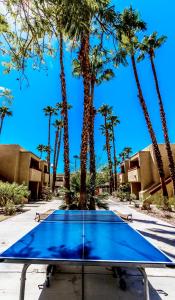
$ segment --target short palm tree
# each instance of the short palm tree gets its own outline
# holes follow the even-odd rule
[[[135,56],[138,50],[138,46],[139,44],[138,39],[136,34],[145,30],[146,30],[146,24],[140,18],[138,13],[130,7],[129,9],[125,9],[120,16],[120,20],[116,27],[117,27],[116,34],[119,45],[125,53],[131,57],[132,66],[135,79],[138,91],[138,97],[145,119],[147,126],[152,142],[158,170],[162,189],[162,193],[164,198],[164,204],[165,210],[168,206],[168,200],[167,202],[168,194],[167,189],[165,181],[165,176],[161,154],[158,145],[155,133],[152,124],[149,114],[147,106],[144,98],[137,68]]]
[[[132,148],[130,147],[124,147],[123,151],[125,156],[125,159],[129,159],[130,158],[130,154],[132,154]]]
[[[112,107],[106,104],[105,104],[101,106],[98,111],[104,118],[104,125],[101,126],[102,133],[105,135],[106,141],[106,148],[108,160],[109,172],[110,190],[110,194],[112,194],[114,185],[113,178],[113,169],[111,155],[110,137],[110,131],[111,127],[109,123],[107,121],[108,117],[111,115],[112,111]]]
[[[42,159],[42,155],[45,150],[45,145],[41,144],[40,143],[37,147],[37,149],[40,153],[40,159]]]
[[[0,108],[0,135],[2,132],[2,130],[5,117],[7,116],[9,116],[7,117],[12,116],[12,110],[11,112],[7,106],[3,106],[1,107]]]
[[[175,165],[171,148],[170,143],[167,124],[165,111],[163,101],[160,90],[157,74],[155,63],[155,51],[163,45],[166,40],[167,36],[163,36],[157,37],[157,32],[153,32],[150,36],[145,36],[139,46],[139,48],[141,52],[138,58],[138,62],[144,59],[147,54],[149,57],[152,69],[155,85],[158,98],[159,107],[162,126],[166,148],[169,164],[170,173],[173,185],[174,193],[175,196]]]
[[[49,117],[48,118],[48,153],[47,160],[48,164],[49,180],[49,185],[50,183],[50,154],[51,150],[50,152],[51,147],[50,142],[51,126],[51,120],[53,115],[57,115],[57,113],[56,108],[49,106],[48,106],[43,109],[45,116]]]
[[[110,122],[111,128],[111,135],[113,146],[113,153],[114,169],[114,189],[116,192],[117,188],[117,160],[116,151],[115,136],[114,127],[118,125],[119,124],[120,124],[119,118],[118,117],[113,115],[109,115],[108,120]]]

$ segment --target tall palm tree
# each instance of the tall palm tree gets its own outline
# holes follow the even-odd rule
[[[125,51],[127,56],[128,54],[131,58],[132,66],[135,80],[138,91],[138,96],[139,100],[145,119],[150,136],[152,141],[153,147],[154,152],[157,164],[162,190],[164,201],[164,207],[167,208],[168,206],[168,194],[166,185],[165,180],[165,176],[161,154],[158,145],[155,133],[152,124],[147,107],[143,94],[138,73],[135,56],[138,50],[138,40],[136,35],[138,32],[146,30],[146,24],[139,17],[139,13],[133,10],[131,6],[129,9],[125,9],[120,16],[120,21],[117,25],[117,30],[116,32],[120,47]]]
[[[175,165],[171,148],[169,137],[167,124],[165,111],[163,101],[160,90],[157,74],[155,63],[155,50],[156,50],[161,47],[166,40],[167,36],[163,36],[157,37],[157,32],[153,32],[150,36],[145,36],[139,46],[139,48],[141,52],[138,58],[138,62],[144,59],[146,55],[147,54],[148,54],[150,61],[152,69],[155,85],[158,98],[159,109],[160,111],[160,115],[164,137],[167,154],[169,162],[169,168],[172,181],[173,185],[174,194],[175,196]]]
[[[75,155],[73,156],[75,164],[74,167],[75,173],[77,170],[77,159],[79,159],[79,156],[77,155]]]
[[[94,107],[94,90],[96,85],[100,85],[101,84],[105,81],[109,81],[110,79],[114,77],[114,73],[112,69],[108,68],[108,66],[107,66],[111,59],[108,54],[109,51],[105,51],[105,49],[101,49],[102,45],[96,45],[96,46],[90,48],[90,71],[91,75],[90,88],[90,103],[89,126],[89,143],[90,165],[90,209],[95,209],[95,204],[94,197],[95,193],[96,175],[96,163],[95,159],[94,126],[94,121],[96,113],[96,111]],[[82,76],[81,72],[81,68],[79,60],[75,59],[73,61],[73,75],[78,77]]]
[[[117,188],[117,158],[116,153],[115,136],[114,127],[118,125],[119,124],[120,124],[119,118],[118,117],[113,115],[109,115],[108,120],[110,121],[111,127],[112,138],[113,148],[113,153],[114,169],[114,189],[116,192]]]
[[[0,108],[0,135],[2,132],[2,130],[5,117],[7,116],[9,116],[7,117],[12,116],[12,110],[11,112],[7,106],[3,106],[1,107]]]
[[[83,81],[84,96],[83,107],[84,105],[83,118],[83,122],[81,140],[80,163],[80,170],[81,174],[80,178],[81,182],[80,186],[80,190],[79,209],[86,209],[86,180],[87,158],[87,154],[89,134],[88,135],[89,127],[89,123],[91,107],[91,72],[89,55],[90,53],[90,36],[96,22],[99,26],[103,27],[104,32],[108,26],[103,26],[103,20],[111,24],[111,19],[114,19],[114,13],[113,9],[109,5],[109,1],[100,0],[96,1],[91,1],[87,0],[83,1],[72,0],[68,6],[66,1],[60,1],[61,7],[61,12],[59,16],[59,20],[62,28],[64,28],[64,32],[68,35],[71,40],[78,41],[80,45],[80,49],[78,53],[78,59],[80,63],[82,77]]]
[[[54,124],[52,125],[56,128],[55,135],[54,151],[53,162],[53,175],[52,186],[52,190],[54,193],[56,179],[56,175],[58,160],[60,150],[61,142],[61,133],[63,125],[63,121],[61,120],[55,120]]]
[[[113,171],[111,155],[110,137],[110,129],[111,129],[110,125],[107,121],[108,117],[112,112],[112,107],[106,104],[105,104],[101,106],[98,111],[104,118],[104,125],[101,126],[102,132],[104,135],[105,133],[106,143],[106,148],[108,160],[109,172],[110,190],[110,194],[112,194],[113,190],[114,183],[113,180]]]
[[[57,113],[56,108],[49,106],[48,106],[43,109],[45,116],[49,117],[48,118],[48,152],[47,159],[48,165],[49,181],[49,185],[50,183],[50,156],[51,152],[50,154],[51,150],[50,140],[51,128],[51,120],[53,115],[57,115]]]
[[[40,152],[40,159],[42,159],[42,155],[45,150],[45,145],[41,144],[39,144],[36,149]]]
[[[64,67],[63,56],[63,35],[61,31],[60,30],[59,39],[59,55],[61,71],[60,74],[61,85],[62,101],[62,111],[63,119],[64,135],[63,139],[64,143],[64,187],[67,189],[65,190],[70,190],[70,167],[69,148],[69,138],[68,119],[68,106],[67,99],[66,84]],[[65,196],[66,203],[69,204],[70,202],[70,193],[66,193]]]

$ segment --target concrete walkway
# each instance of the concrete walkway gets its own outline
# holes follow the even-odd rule
[[[43,284],[45,280],[45,274],[46,266],[40,265],[33,265],[29,267],[27,274],[26,293],[25,300],[56,300],[81,299],[81,287],[82,281],[80,267],[66,266],[60,268],[58,273],[53,277],[50,288],[46,288]],[[113,277],[110,268],[85,267],[85,300],[105,300],[109,298],[112,300],[143,300],[143,292],[142,277],[134,270],[127,271],[127,291],[120,291],[117,279]],[[171,225],[135,211],[126,204],[110,199],[110,209],[116,210],[122,212],[132,212],[134,221],[130,225],[137,229],[156,245],[170,255],[175,259],[175,242],[174,238],[175,228]],[[44,212],[50,209],[57,209],[61,203],[61,200],[52,200],[54,201],[26,205],[29,211],[6,220],[0,223],[0,252],[5,250],[9,246],[38,224],[34,220],[35,212]],[[162,299],[175,300],[175,295],[174,283],[175,281],[175,270],[167,269],[147,269],[147,273],[149,277],[151,292],[151,300],[157,300]],[[5,300],[17,300],[19,296],[20,274],[22,266],[15,264],[8,264],[0,263],[0,299]]]

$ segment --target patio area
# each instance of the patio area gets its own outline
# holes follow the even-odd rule
[[[56,274],[52,277],[50,289],[44,286],[46,265],[31,265],[28,270],[27,275],[25,299],[39,300],[60,299],[82,299],[82,272],[81,267],[71,266],[62,266],[56,270]],[[139,300],[143,299],[143,290],[142,277],[138,271],[134,270],[126,270],[127,290],[123,292],[119,287],[118,279],[114,277],[110,268],[94,267],[85,267],[84,274],[84,292],[86,300],[90,299],[99,300],[110,298],[110,299],[131,300]],[[136,211],[124,203],[118,202],[114,199],[110,199],[110,209],[123,213],[132,213],[133,221],[130,225],[141,232],[147,238],[172,258],[175,259],[175,241],[174,236],[175,232],[175,228],[167,223],[143,214]],[[29,210],[26,212],[8,219],[0,223],[0,250],[1,252],[38,224],[34,219],[36,212],[43,213],[51,209],[58,209],[62,200],[53,200],[50,202],[37,202],[33,205],[25,205]],[[150,284],[150,300],[164,299],[173,300],[175,297],[174,285],[175,273],[174,269],[146,269]],[[0,266],[0,297],[4,300],[17,300],[19,296],[20,274],[22,266],[15,264],[6,264],[2,263]]]

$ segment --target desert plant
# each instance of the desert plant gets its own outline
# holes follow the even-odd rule
[[[23,184],[20,185],[16,183],[12,183],[4,182],[0,181],[0,205],[1,207],[5,207],[7,202],[10,201],[12,201],[14,205],[16,205],[23,204],[29,196],[30,194],[29,190],[28,192],[28,187]]]
[[[52,199],[52,192],[50,191],[50,187],[44,186],[43,186],[41,191],[40,194],[40,198],[45,201],[48,201]]]
[[[5,215],[11,215],[15,214],[16,210],[14,202],[12,200],[8,200],[6,203],[4,210]]]

